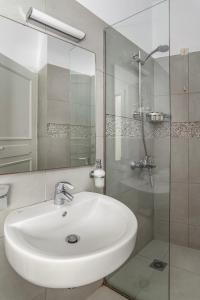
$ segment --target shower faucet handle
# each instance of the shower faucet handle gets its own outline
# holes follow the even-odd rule
[[[131,169],[133,169],[133,170],[138,168],[139,169],[151,169],[156,168],[156,166],[154,162],[154,161],[151,156],[144,156],[146,157],[142,160],[138,161],[132,161],[131,164]]]

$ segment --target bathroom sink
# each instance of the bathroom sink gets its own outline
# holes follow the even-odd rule
[[[6,219],[4,226],[5,240],[5,248],[7,259],[15,271],[24,278],[34,284],[45,287],[54,288],[71,288],[85,285],[103,278],[117,269],[128,259],[134,248],[136,239],[137,227],[137,221],[133,213],[122,203],[110,197],[94,193],[82,192],[74,195],[74,199],[71,203],[67,203],[60,207],[55,206],[53,201],[47,201],[36,205],[11,212]]]

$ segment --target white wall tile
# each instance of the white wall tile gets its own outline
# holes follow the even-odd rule
[[[93,181],[89,176],[89,174],[92,169],[92,167],[81,167],[83,168],[67,169],[60,170],[54,171],[47,171],[45,174],[44,179],[46,192],[45,193],[45,200],[49,200],[53,199],[55,190],[55,184],[60,181],[69,181],[74,187],[73,193],[77,193],[83,191],[92,191],[93,187]]]
[[[1,175],[0,178],[0,184],[10,184],[11,186],[10,192],[9,203],[8,208],[11,209],[17,209],[15,208],[31,205],[38,202],[44,201],[45,197],[44,178],[44,174],[42,171],[41,173],[37,172],[35,173],[25,173],[21,174],[5,175]]]

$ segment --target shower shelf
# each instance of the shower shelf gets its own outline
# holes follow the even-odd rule
[[[151,123],[159,123],[166,122],[170,121],[170,116],[171,115],[160,112],[143,112],[141,113],[136,111],[136,112],[133,113],[133,119],[140,121],[143,119]]]
[[[147,113],[146,116],[146,120],[152,123],[158,123],[165,122],[170,120],[170,115],[160,112],[149,112],[151,113]]]

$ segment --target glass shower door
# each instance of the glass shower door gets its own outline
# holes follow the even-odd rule
[[[170,186],[169,182],[170,172],[170,112],[169,79],[169,2],[164,1],[113,26],[107,28],[105,33],[106,53],[106,169],[107,173],[106,186],[106,194],[111,196],[123,202],[133,211],[137,218],[139,227],[136,246],[129,260],[118,270],[107,278],[107,285],[131,299],[142,300],[167,300],[169,296],[169,194]]]

